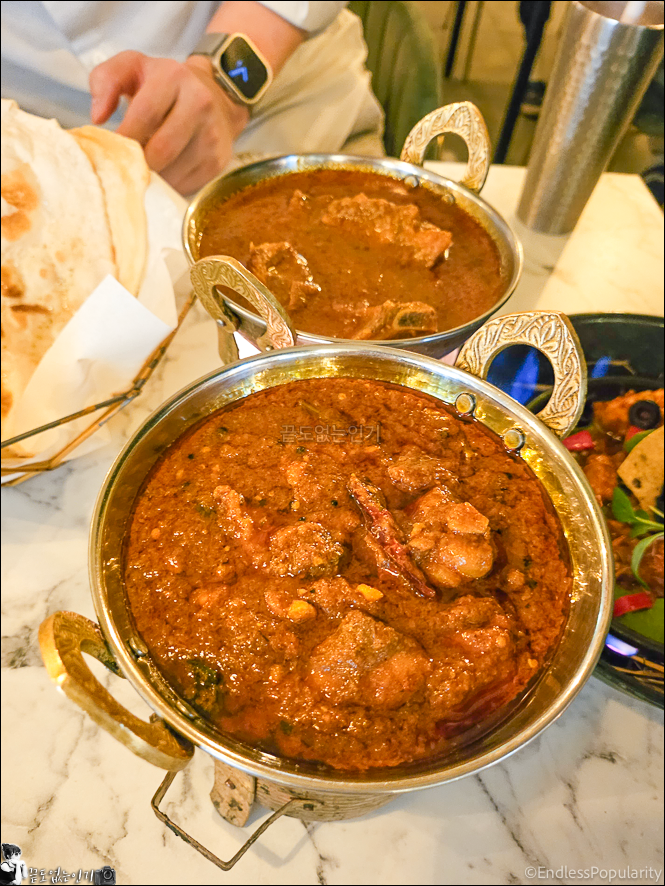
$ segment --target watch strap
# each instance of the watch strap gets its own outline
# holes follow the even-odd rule
[[[206,33],[201,37],[196,46],[189,55],[201,55],[209,57],[213,57],[230,35],[226,33]]]

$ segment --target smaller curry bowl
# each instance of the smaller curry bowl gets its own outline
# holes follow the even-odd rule
[[[311,820],[353,817],[379,807],[394,794],[440,784],[477,772],[519,750],[562,714],[591,675],[603,647],[611,612],[611,557],[607,528],[584,476],[559,439],[576,424],[584,404],[586,378],[576,336],[563,314],[542,313],[508,315],[488,322],[462,349],[455,368],[416,353],[358,343],[295,348],[291,339],[270,353],[235,363],[192,384],[159,408],[134,435],[110,470],[97,501],[90,537],[90,579],[99,626],[73,613],[54,613],[40,628],[40,647],[49,675],[63,692],[137,755],[169,772],[152,802],[156,813],[176,833],[187,836],[157,808],[176,772],[187,765],[196,746],[215,758],[220,785],[245,785],[244,801],[237,791],[227,798],[225,817],[243,825],[255,800],[279,813]],[[484,721],[469,729],[443,753],[400,764],[353,771],[320,765],[317,761],[276,754],[221,731],[189,701],[165,675],[139,631],[129,598],[124,564],[128,530],[137,500],[154,468],[175,443],[207,418],[279,386],[319,379],[378,382],[434,398],[463,421],[481,424],[510,458],[521,460],[536,479],[559,527],[572,582],[567,612],[558,641],[524,690]],[[542,348],[555,367],[557,381],[551,401],[537,417],[482,379],[493,356],[514,342]],[[157,715],[144,722],[122,707],[91,673],[82,656],[85,651],[128,680]],[[192,268],[192,279],[203,304],[220,303],[217,286],[221,274],[241,294],[247,282],[245,270],[233,262],[209,259]],[[237,817],[241,805],[248,814]]]
[[[224,288],[223,310],[216,319],[220,330],[220,350],[226,360],[238,357],[230,332],[237,331],[260,349],[264,348],[268,312],[278,312],[295,333],[296,345],[320,345],[356,339],[440,357],[457,348],[509,299],[520,278],[523,258],[521,246],[510,226],[479,194],[487,176],[491,147],[484,122],[476,107],[466,102],[445,106],[424,117],[408,136],[400,159],[354,157],[337,154],[291,155],[253,163],[213,180],[193,199],[183,222],[183,246],[191,264],[214,254],[235,257],[251,270],[276,298],[254,300]],[[467,170],[460,184],[422,168],[428,143],[447,132],[463,136],[470,152]],[[297,238],[306,237],[306,247]]]

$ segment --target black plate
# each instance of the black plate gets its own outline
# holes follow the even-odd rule
[[[663,386],[664,345],[663,338],[664,322],[662,318],[631,314],[578,314],[569,317],[580,339],[587,362],[589,378],[589,395],[586,401],[613,399],[630,389],[645,390]],[[663,643],[613,621],[595,675],[628,693],[663,708],[663,672],[664,650]],[[541,353],[526,346],[518,345],[501,352],[493,362],[488,375],[489,381],[535,411],[539,411],[548,398],[553,380],[552,367]]]

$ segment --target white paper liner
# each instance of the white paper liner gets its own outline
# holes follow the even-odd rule
[[[181,228],[186,202],[158,176],[152,174],[145,198],[148,227],[148,253],[144,278],[137,299],[109,275],[100,283],[69,322],[44,356],[12,413],[4,434],[7,439],[105,400],[129,388],[138,372],[152,352],[177,324],[177,312],[174,288],[186,278],[188,265],[181,246]],[[82,432],[94,418],[94,413],[31,438],[16,446],[17,452],[29,454],[29,458],[3,459],[3,466],[19,467],[50,458]],[[108,432],[102,428],[74,450],[68,458],[83,455],[103,445],[108,438]]]

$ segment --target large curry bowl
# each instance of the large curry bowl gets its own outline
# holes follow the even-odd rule
[[[315,807],[330,798],[337,812],[329,818],[357,815],[384,802],[391,794],[438,785],[480,770],[507,757],[536,736],[568,707],[591,673],[600,655],[611,614],[611,549],[604,520],[584,476],[558,438],[574,427],[584,402],[586,383],[574,332],[562,314],[516,314],[488,322],[463,348],[455,368],[411,352],[369,345],[331,345],[303,348],[289,347],[227,366],[190,385],[159,408],[136,433],[112,466],[97,500],[90,536],[90,578],[99,627],[74,613],[56,613],[41,626],[40,642],[48,673],[65,693],[138,755],[173,774],[186,766],[196,746],[239,774],[236,781],[257,779],[251,795],[283,813],[317,818]],[[431,395],[466,416],[472,416],[501,438],[507,450],[519,454],[535,473],[555,509],[567,542],[573,580],[568,617],[556,651],[531,685],[492,720],[469,732],[442,757],[355,774],[275,756],[216,731],[164,678],[135,626],[123,579],[123,545],[134,501],[148,474],[166,449],[201,419],[257,391],[302,379],[337,377],[375,379]],[[493,355],[516,341],[540,347],[554,364],[557,380],[551,401],[538,418],[482,378]],[[80,653],[90,653],[128,680],[156,714],[146,723],[123,709],[93,676]]]
[[[201,239],[204,220],[210,211],[223,212],[225,201],[238,192],[266,181],[286,177],[294,173],[333,169],[361,171],[404,182],[410,188],[425,187],[443,202],[453,203],[478,223],[489,236],[498,253],[500,264],[500,282],[494,303],[485,311],[461,326],[432,334],[371,342],[441,358],[459,346],[509,299],[520,278],[523,260],[521,245],[509,225],[479,194],[485,182],[490,164],[491,146],[483,119],[475,106],[468,102],[448,105],[429,114],[417,124],[407,138],[400,159],[355,157],[338,154],[291,155],[253,163],[221,176],[206,185],[189,206],[183,224],[183,246],[192,265],[201,259]],[[267,314],[271,310],[284,311],[274,298],[269,306],[264,298],[252,302],[255,312],[226,292],[223,312],[217,319],[220,330],[220,349],[227,357],[238,358],[231,332],[235,330],[262,350],[265,339]],[[467,144],[469,156],[467,168],[460,184],[422,168],[427,147],[432,140],[447,133],[454,133],[463,137]],[[297,345],[318,345],[346,340],[326,337],[297,330]]]

